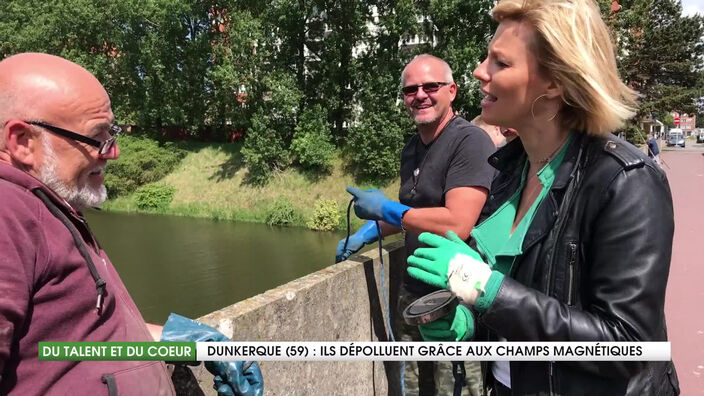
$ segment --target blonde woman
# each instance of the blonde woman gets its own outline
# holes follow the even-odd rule
[[[454,291],[463,302],[453,314],[419,329],[427,340],[446,340],[573,341],[666,341],[664,302],[670,262],[673,228],[672,200],[667,180],[657,165],[636,148],[610,134],[634,114],[635,94],[618,77],[611,39],[594,0],[502,0],[493,9],[493,18],[500,23],[490,44],[487,58],[473,71],[484,94],[481,117],[488,123],[519,130],[519,136],[488,159],[500,172],[493,182],[490,196],[471,235],[471,248],[449,232],[446,238],[426,233],[418,239],[428,247],[418,248],[408,260],[410,275],[427,283]],[[605,361],[601,362],[514,362],[487,362],[485,385],[495,395],[671,395],[680,393],[672,362]]]

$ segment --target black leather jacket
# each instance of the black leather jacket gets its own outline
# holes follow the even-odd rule
[[[664,302],[670,263],[674,226],[671,194],[665,174],[644,154],[631,145],[614,136],[596,138],[579,132],[573,140],[557,173],[550,192],[541,203],[524,239],[522,255],[517,258],[510,275],[506,277],[491,307],[478,317],[478,338],[495,341],[499,335],[511,341],[667,341],[664,313]],[[673,362],[517,362],[511,362],[511,382],[513,395],[671,395],[680,393]],[[479,221],[488,217],[517,190],[526,155],[520,140],[516,139],[490,157],[489,162],[500,171],[492,185],[492,190]]]

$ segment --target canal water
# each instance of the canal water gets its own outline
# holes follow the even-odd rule
[[[115,266],[147,322],[162,324],[171,311],[190,317],[198,317],[260,293],[333,264],[337,243],[345,233],[315,232],[300,228],[278,228],[261,224],[221,221],[185,217],[88,211],[88,222]]]

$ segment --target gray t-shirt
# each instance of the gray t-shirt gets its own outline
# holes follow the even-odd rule
[[[481,129],[471,124],[462,117],[455,116],[445,127],[439,136],[427,146],[421,140],[418,134],[410,138],[401,154],[401,186],[399,192],[399,202],[414,208],[439,207],[445,206],[445,195],[449,190],[459,187],[479,187],[490,188],[495,169],[486,161],[496,149],[488,135]],[[422,295],[432,292],[435,288],[412,278],[405,272],[405,286],[413,294]],[[411,255],[418,246],[417,234],[409,232],[405,236],[406,255]]]

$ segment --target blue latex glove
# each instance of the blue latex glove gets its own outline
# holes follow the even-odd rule
[[[419,325],[419,330],[424,340],[429,341],[443,342],[452,341],[463,341],[471,339],[474,335],[474,319],[470,310],[462,305],[458,305],[455,310],[444,317],[429,323]]]
[[[216,361],[206,361],[204,363],[207,370],[214,375],[214,387],[220,396],[261,396],[263,392],[263,379],[258,363],[237,361],[232,362]],[[173,313],[172,312],[163,327],[161,341],[180,342],[226,342],[230,340],[214,328]]]
[[[401,229],[401,220],[404,213],[412,208],[410,207],[388,199],[383,192],[377,189],[363,191],[354,187],[347,187],[346,191],[354,196],[354,206],[355,214],[360,218],[370,220],[380,220],[397,227]]]
[[[345,245],[347,238],[343,238],[338,244],[336,252],[336,263],[346,260],[351,255],[357,252],[365,245],[376,241],[379,237],[377,227],[375,221],[370,220],[363,225],[359,230],[350,236],[346,248]]]

